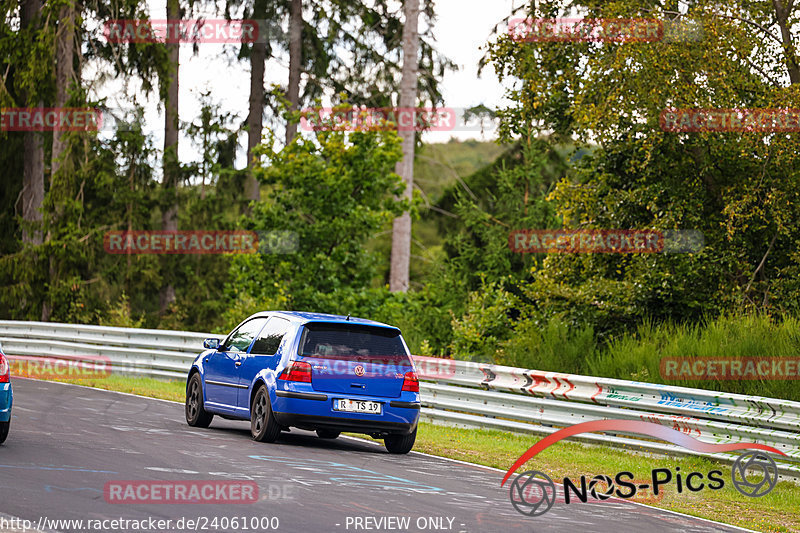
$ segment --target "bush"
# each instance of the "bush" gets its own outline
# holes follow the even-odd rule
[[[800,321],[790,317],[777,321],[765,315],[748,314],[744,315],[727,315],[701,323],[690,325],[667,323],[657,325],[647,322],[638,327],[635,333],[629,333],[610,343],[608,348],[589,361],[587,373],[594,375],[745,394],[800,400],[800,392],[795,381],[779,380],[666,380],[661,376],[660,363],[662,358],[695,357],[796,357],[800,346]]]
[[[597,345],[593,328],[589,325],[572,329],[561,317],[556,316],[549,319],[537,318],[529,318],[518,323],[513,336],[503,343],[496,359],[499,364],[540,370],[573,373],[583,373],[587,371],[587,361],[596,355]]]
[[[453,332],[453,339],[451,345],[453,357],[458,359],[467,360],[493,361],[501,342],[508,338],[512,330],[512,323],[508,313],[517,306],[517,300],[515,296],[503,289],[501,284],[495,282],[487,283],[483,280],[483,289],[469,294],[466,312],[463,316],[452,320]]]

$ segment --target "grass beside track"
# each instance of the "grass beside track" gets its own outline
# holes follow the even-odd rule
[[[149,378],[134,378],[113,374],[102,378],[80,379],[59,379],[51,380],[96,388],[106,390],[129,393],[144,396],[181,402],[185,402],[185,381],[165,381]]]
[[[581,474],[590,477],[601,474],[613,476],[620,471],[631,471],[637,480],[649,480],[653,468],[669,468],[675,475],[675,468],[679,467],[684,476],[691,472],[701,472],[706,479],[708,471],[720,469],[726,482],[724,489],[677,493],[675,480],[667,486],[663,499],[653,506],[760,531],[775,532],[800,531],[800,486],[791,482],[780,482],[770,494],[760,498],[747,498],[735,490],[730,483],[730,466],[705,459],[689,457],[677,458],[661,457],[619,449],[570,443],[562,441],[546,450],[524,466],[522,470],[539,470],[548,474],[557,484],[566,476],[577,482]],[[469,462],[506,470],[531,446],[537,441],[538,437],[491,430],[474,430],[421,423],[414,450],[430,454]],[[113,375],[102,379],[57,380],[80,385],[182,402],[185,397],[185,381],[163,381],[146,378],[135,378]],[[496,477],[499,490],[502,473],[486,475]],[[521,516],[521,520],[536,521]]]

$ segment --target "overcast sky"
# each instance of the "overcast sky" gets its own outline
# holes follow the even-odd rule
[[[438,18],[434,30],[439,51],[459,66],[457,72],[448,72],[441,83],[445,107],[462,108],[482,104],[495,108],[503,103],[504,91],[491,67],[485,68],[480,79],[477,73],[477,65],[484,52],[493,27],[511,12],[513,0],[438,0],[436,4]],[[210,92],[212,100],[241,121],[246,117],[248,108],[249,84],[249,68],[247,63],[231,60],[231,53],[235,46],[218,44],[202,44],[195,56],[190,44],[181,45],[180,86],[180,120],[189,122],[199,115],[199,95],[205,91]],[[146,129],[153,134],[155,146],[160,149],[163,144],[163,116],[156,96],[146,102]],[[494,140],[494,131],[459,131],[455,132],[427,132],[424,137],[425,142],[447,142],[450,138]],[[269,60],[266,69],[267,87],[272,83],[285,84],[288,77],[288,57],[278,57]],[[180,158],[184,162],[198,159],[197,149],[183,135],[180,140]],[[98,94],[109,97],[108,103],[112,108],[118,106],[114,99],[123,92],[121,82],[111,82]],[[165,0],[148,0],[152,19],[166,19]],[[244,139],[243,135],[241,153],[237,161],[237,167],[244,166]],[[119,100],[119,107],[124,107],[125,96]]]

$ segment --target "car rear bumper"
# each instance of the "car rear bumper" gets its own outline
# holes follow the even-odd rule
[[[8,422],[11,417],[11,411],[13,400],[13,395],[10,383],[2,383],[0,386],[0,422]]]
[[[379,420],[365,420],[342,417],[330,417],[314,415],[274,412],[277,421],[282,425],[311,430],[326,429],[343,432],[364,433],[368,434],[379,433],[400,434],[405,435],[413,432],[416,427],[416,422],[410,423],[390,422]]]
[[[416,428],[420,413],[418,396],[412,393],[405,393],[399,398],[394,399],[349,395],[345,396],[355,400],[379,401],[382,405],[382,413],[378,415],[335,411],[332,404],[335,399],[346,397],[341,394],[293,390],[277,390],[275,403],[272,407],[277,421],[282,425],[314,430],[319,429],[370,434],[376,433],[407,434],[413,432]]]

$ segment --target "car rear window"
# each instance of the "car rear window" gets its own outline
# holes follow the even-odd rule
[[[356,359],[371,358],[399,360],[407,361],[408,357],[399,331],[395,329],[360,325],[345,325],[321,323],[314,323],[305,325],[298,352],[300,356],[314,357]]]

